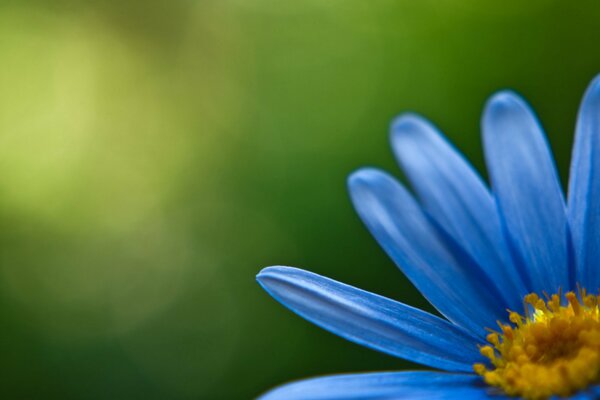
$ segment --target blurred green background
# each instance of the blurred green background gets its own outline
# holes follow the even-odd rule
[[[482,171],[478,120],[485,99],[496,90],[510,86],[525,95],[537,110],[547,130],[565,183],[577,106],[587,84],[600,69],[600,5],[597,1],[565,2],[548,0],[496,2],[433,0],[407,1],[277,0],[68,1],[4,1],[0,6],[0,355],[3,397],[30,399],[190,399],[251,398],[274,385],[293,379],[326,373],[407,368],[409,364],[346,342],[304,322],[268,297],[253,278],[264,265],[294,265],[431,310],[382,252],[355,215],[345,192],[345,177],[358,166],[376,165],[399,175],[388,146],[388,122],[397,114],[412,109],[433,120]]]

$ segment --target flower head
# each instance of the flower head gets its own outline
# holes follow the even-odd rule
[[[265,394],[264,399],[460,398],[479,399],[517,397],[528,399],[544,399],[556,396],[591,399],[600,397],[600,312],[599,308],[600,268],[600,186],[600,164],[600,76],[593,81],[585,94],[579,113],[566,204],[549,146],[534,113],[518,95],[507,91],[496,94],[487,102],[482,119],[484,152],[491,182],[491,190],[462,156],[428,121],[414,114],[404,115],[392,122],[391,142],[395,155],[411,183],[415,196],[390,175],[372,168],[362,169],[349,176],[349,189],[353,204],[364,223],[399,268],[445,318],[440,318],[404,304],[292,267],[267,267],[256,278],[273,297],[307,320],[356,343],[437,369],[444,372],[390,372],[323,377],[285,385]]]

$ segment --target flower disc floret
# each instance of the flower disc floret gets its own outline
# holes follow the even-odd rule
[[[504,393],[529,399],[544,399],[554,396],[567,396],[600,381],[600,317],[598,296],[586,294],[585,290],[580,290],[578,295],[571,291],[564,295],[554,294],[543,299],[534,293],[524,297],[525,315],[509,311],[510,324],[499,323],[500,332],[493,331],[486,338],[490,344],[480,347],[480,353],[490,360],[491,367],[483,364],[475,364],[474,369],[488,384],[502,389]]]

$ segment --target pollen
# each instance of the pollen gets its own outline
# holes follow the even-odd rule
[[[581,288],[578,293],[554,294],[543,299],[534,293],[524,297],[524,314],[509,311],[507,324],[499,322],[499,331],[490,331],[486,338],[489,344],[480,347],[481,354],[489,360],[488,364],[474,364],[474,371],[483,377],[486,383],[502,390],[505,394],[532,400],[546,399],[555,396],[569,396],[595,383],[600,382],[600,327],[599,296],[590,295]]]

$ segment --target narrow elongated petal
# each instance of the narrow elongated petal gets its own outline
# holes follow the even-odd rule
[[[451,374],[435,372],[391,372],[354,374],[320,377],[291,383],[274,389],[262,396],[259,400],[348,400],[359,399],[363,400],[386,399],[405,400],[414,399],[449,400],[504,399],[504,396],[496,397],[487,396],[487,389],[479,377],[469,374]]]
[[[445,316],[453,322],[479,335],[485,335],[485,327],[495,327],[497,319],[505,319],[507,304],[480,268],[465,254],[461,254],[460,247],[450,248],[445,244],[445,239],[427,217],[413,198],[395,179],[380,171],[372,169],[363,169],[353,174],[349,180],[350,193],[357,212],[373,235],[396,264],[429,301]]]
[[[570,174],[568,208],[568,214],[573,242],[577,272],[577,281],[590,290],[600,289],[600,270],[597,265],[600,258],[600,226],[600,75],[592,82],[585,95],[579,113]]]
[[[525,286],[509,255],[504,239],[497,210],[492,196],[478,175],[469,164],[438,132],[429,122],[418,116],[410,114],[397,118],[392,127],[391,143],[398,160],[427,211],[485,271],[500,291],[512,294],[510,307],[514,309],[520,306],[520,297],[527,293]]]
[[[270,267],[262,270],[257,277],[260,284],[276,299],[290,309],[306,319],[342,337],[357,343],[391,355],[437,368],[453,371],[472,371],[472,364],[482,358],[478,351],[477,340],[461,329],[437,317],[403,304],[335,281],[304,270],[288,267]]]
[[[561,289],[570,289],[571,285],[567,256],[567,231],[566,214],[563,196],[553,159],[543,132],[533,113],[524,101],[511,92],[501,92],[491,98],[486,107],[482,121],[486,159],[493,188],[512,248],[515,253],[515,260],[522,263],[531,285],[530,289],[539,293],[543,292],[554,293]]]

